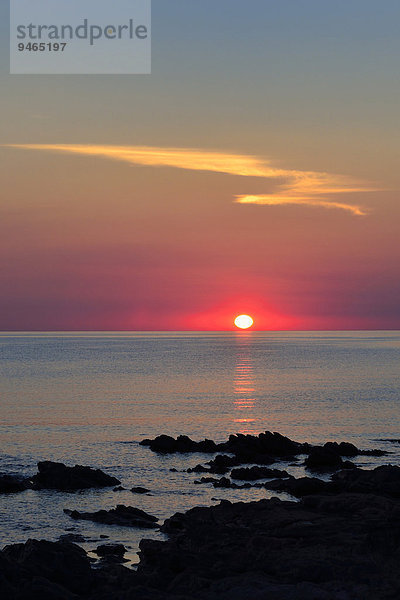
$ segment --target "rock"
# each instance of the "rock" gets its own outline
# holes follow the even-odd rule
[[[239,457],[243,458],[243,462],[254,456],[260,456],[260,461],[264,455],[266,461],[271,456],[293,456],[307,450],[308,446],[293,441],[279,433],[266,431],[265,433],[260,433],[259,436],[238,434],[229,436],[228,442],[217,443],[208,439],[198,442],[192,440],[187,436],[178,436],[176,440],[172,437],[168,435],[160,435],[153,439],[144,439],[139,444],[147,446],[154,451],[162,453],[184,453],[193,452],[214,453],[220,450],[230,452]]]
[[[0,474],[0,493],[14,493],[24,491],[32,487],[32,483],[29,479],[18,476],[6,474]]]
[[[131,491],[133,493],[144,494],[150,492],[150,490],[144,487],[138,486],[131,488],[130,492]]]
[[[272,481],[264,483],[263,485],[266,489],[288,493],[296,497],[301,497],[313,494],[325,493],[332,489],[332,483],[323,481],[321,479],[308,477],[296,478],[291,477],[288,479],[276,479]]]
[[[233,482],[227,477],[223,477],[218,479],[213,477],[203,477],[199,480],[195,480],[194,483],[197,484],[211,483],[214,488],[220,488],[243,489],[247,489],[253,486],[248,483],[241,485],[239,485]]]
[[[208,439],[198,442],[192,440],[188,436],[180,435],[176,439],[168,435],[160,435],[153,439],[145,439],[139,443],[149,447],[153,451],[163,453],[189,453],[193,452],[214,453],[220,451],[228,452],[234,455],[231,459],[235,464],[220,464],[210,461],[209,465],[212,469],[207,469],[210,473],[227,474],[229,466],[237,466],[243,464],[249,464],[268,465],[276,461],[276,457],[294,460],[296,455],[317,453],[336,457],[361,455],[382,456],[388,452],[380,450],[360,450],[350,442],[327,442],[324,447],[294,441],[276,432],[267,431],[258,435],[247,435],[241,434],[231,435],[226,442],[218,443]],[[341,466],[340,460],[326,459],[317,467],[330,468],[337,468]],[[198,465],[187,472],[204,472],[202,465]],[[329,460],[329,464],[325,461]]]
[[[126,549],[123,544],[103,544],[96,547],[95,553],[99,556],[103,557],[110,556],[114,556],[123,557],[126,552]]]
[[[30,539],[24,544],[7,545],[1,553],[11,564],[18,574],[18,581],[11,582],[16,586],[20,585],[27,590],[33,590],[40,577],[42,590],[46,590],[47,595],[37,596],[27,592],[20,598],[49,598],[48,593],[52,593],[52,598],[69,598],[68,592],[75,594],[84,594],[89,592],[93,585],[94,579],[90,564],[85,552],[80,547],[68,542],[52,542]],[[57,586],[61,586],[59,597],[53,594],[55,589],[57,593]],[[6,570],[5,577],[10,572]]]
[[[189,473],[204,473],[206,472],[211,473],[211,469],[207,468],[200,464],[197,464],[196,466],[192,468],[188,468],[187,471]]]
[[[390,452],[378,449],[373,449],[369,450],[360,450],[359,453],[360,455],[369,456],[381,457],[382,456],[390,454],[388,453]]]
[[[206,463],[209,467],[209,472],[215,474],[225,474],[234,466],[241,464],[241,461],[235,456],[226,455],[218,455],[212,460]]]
[[[213,484],[219,481],[217,478],[213,477],[203,477],[199,480],[195,480],[194,483],[195,484],[202,484],[211,483]]]
[[[341,471],[332,476],[332,482],[339,487],[341,491],[363,493],[369,493],[378,494],[395,498],[400,498],[400,466],[384,465],[371,470],[356,469],[348,471]]]
[[[232,470],[230,475],[232,479],[237,479],[249,481],[260,479],[269,478],[282,478],[289,477],[289,475],[286,471],[277,469],[271,469],[267,467],[255,466],[249,468],[237,468]]]
[[[117,505],[116,509],[106,510],[101,510],[94,512],[81,512],[74,510],[64,509],[64,512],[72,518],[76,520],[87,520],[109,525],[114,525],[144,528],[156,528],[158,519],[154,516],[134,507],[121,505]]]
[[[118,486],[114,488],[113,491],[114,492],[124,491],[127,489],[121,486]]]
[[[326,447],[326,445],[323,447],[318,447],[313,449],[305,461],[305,465],[310,469],[320,471],[333,470],[342,468],[343,463],[342,459],[339,453],[334,450],[330,447]]]
[[[99,469],[95,469],[86,466],[76,465],[73,467],[69,467],[62,463],[58,463],[50,461],[38,462],[38,474],[32,478],[33,485],[35,489],[53,489],[65,491],[101,487],[108,487],[120,484],[120,481],[114,477],[108,475]]]
[[[284,436],[276,432],[272,432],[266,431],[265,433],[261,433],[257,436],[238,434],[229,436],[228,442],[224,445],[224,449],[235,454],[237,456],[246,459],[251,456],[292,456],[301,453],[304,449],[302,444],[295,442]]]
[[[351,443],[347,442],[336,443],[338,442],[328,442],[324,444],[323,448],[332,452],[340,456],[347,456],[354,457],[360,453],[359,449]]]
[[[178,436],[176,440],[171,436],[163,434],[158,436],[154,439],[145,439],[140,442],[141,445],[149,446],[152,451],[163,453],[183,453],[194,452],[213,453],[217,451],[218,446],[214,441],[206,439],[199,442],[195,442],[185,435]]]
[[[161,530],[170,536],[167,541],[143,540],[140,545],[141,553],[138,575],[153,584],[158,590],[167,589],[172,597],[207,600],[221,600],[248,598],[260,600],[271,598],[279,600],[342,600],[398,598],[400,589],[400,576],[397,568],[400,537],[399,502],[371,495],[346,493],[327,496],[311,496],[298,503],[274,499],[248,503],[224,503],[208,508],[195,508],[184,514],[178,513],[166,521]],[[384,549],[387,535],[388,548]]]

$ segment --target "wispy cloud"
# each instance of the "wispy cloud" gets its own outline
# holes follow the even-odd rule
[[[356,205],[332,201],[323,200],[315,198],[286,197],[278,195],[238,195],[236,202],[243,204],[253,204],[269,206],[286,205],[299,205],[314,206],[329,209],[340,209],[351,212],[353,215],[362,216],[367,214],[366,209]]]
[[[133,146],[83,145],[57,144],[21,144],[6,146],[20,149],[59,152],[80,155],[97,156],[138,165],[158,167],[172,167],[181,169],[214,172],[247,177],[256,177],[275,180],[276,190],[268,194],[246,195],[236,196],[236,202],[244,204],[250,203],[269,206],[284,205],[299,205],[316,206],[324,208],[346,210],[357,216],[365,215],[367,211],[360,206],[329,200],[330,195],[358,192],[376,191],[376,187],[346,176],[314,171],[301,171],[274,167],[271,162],[254,156],[211,151],[199,149]]]

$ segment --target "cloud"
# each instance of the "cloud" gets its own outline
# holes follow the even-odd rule
[[[357,216],[365,215],[367,211],[359,206],[329,200],[329,195],[359,192],[378,191],[376,188],[350,177],[321,172],[286,169],[274,167],[271,162],[254,156],[211,151],[200,149],[134,146],[82,145],[58,144],[15,144],[8,147],[30,150],[59,152],[80,155],[97,156],[138,165],[158,167],[170,167],[188,170],[216,172],[226,174],[247,177],[255,177],[276,180],[278,189],[270,194],[244,195],[236,196],[236,202],[244,204],[252,203],[266,206],[279,205],[303,205],[346,210]]]
[[[340,209],[351,212],[353,215],[360,216],[366,215],[367,211],[360,206],[338,202],[324,200],[313,198],[286,197],[278,195],[238,195],[236,202],[243,204],[253,204],[269,206],[286,205],[303,205],[319,207],[330,209]]]

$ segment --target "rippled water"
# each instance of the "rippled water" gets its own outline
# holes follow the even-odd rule
[[[214,497],[249,500],[269,496],[265,490],[219,490],[192,483],[196,477],[179,471],[207,459],[199,455],[161,457],[138,445],[138,440],[164,433],[174,435],[185,433],[196,439],[207,437],[222,441],[233,432],[256,433],[267,429],[280,432],[299,441],[349,440],[362,447],[382,447],[394,452],[385,462],[397,463],[400,455],[400,445],[377,441],[382,438],[399,438],[400,362],[400,332],[349,332],[103,333],[62,334],[0,334],[1,380],[0,472],[33,474],[39,460],[50,459],[99,467],[120,479],[124,487],[143,485],[151,490],[152,496],[139,496],[128,491],[96,490],[73,493],[28,491],[0,497],[0,545],[25,540],[29,537],[54,539],[71,528],[88,538],[85,548],[92,549],[102,533],[131,547],[130,557],[134,560],[138,542],[142,538],[161,534],[73,521],[63,513],[63,508],[94,510],[113,507],[117,503],[135,505],[163,519],[177,511],[201,504],[211,504]],[[358,464],[373,466],[375,460],[364,457]],[[291,467],[293,474],[302,475],[302,467]]]

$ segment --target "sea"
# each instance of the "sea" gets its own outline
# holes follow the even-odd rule
[[[257,434],[266,430],[275,431],[301,442],[349,441],[364,449],[381,448],[391,453],[381,458],[361,456],[354,459],[357,465],[370,469],[383,463],[400,464],[400,427],[400,331],[284,332],[233,331],[229,332],[138,332],[0,333],[0,473],[34,475],[38,461],[50,460],[99,468],[119,479],[125,490],[116,492],[112,488],[69,492],[28,490],[20,493],[0,495],[0,547],[32,538],[54,540],[67,533],[81,534],[85,540],[81,545],[92,556],[97,545],[104,542],[123,543],[127,549],[127,566],[134,568],[139,559],[139,543],[142,538],[164,539],[161,532],[95,524],[88,521],[74,521],[62,511],[66,508],[89,511],[114,508],[118,503],[138,507],[162,520],[195,506],[209,506],[224,498],[233,501],[247,501],[276,496],[292,500],[288,495],[260,489],[215,489],[209,484],[194,484],[200,475],[186,473],[187,469],[211,459],[210,454],[158,455],[138,442],[164,433],[174,436],[185,434],[196,440],[208,438],[223,442],[232,433]],[[300,459],[297,464],[276,463],[296,476],[302,476],[307,473]],[[134,494],[130,490],[135,485],[150,489],[148,494]]]

